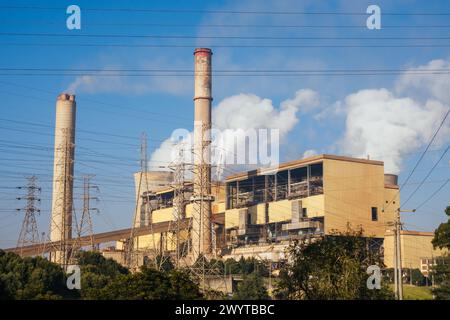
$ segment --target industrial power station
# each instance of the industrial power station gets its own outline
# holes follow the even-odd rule
[[[286,249],[294,240],[308,239],[353,229],[362,229],[365,236],[373,238],[377,250],[384,250],[386,267],[393,267],[394,238],[391,225],[395,220],[400,204],[400,195],[397,176],[384,171],[384,162],[336,155],[324,154],[283,163],[274,168],[262,168],[230,175],[223,181],[211,181],[211,155],[212,51],[207,48],[197,48],[194,52],[194,134],[192,179],[185,179],[183,162],[175,163],[172,171],[149,171],[145,162],[140,171],[134,174],[136,203],[134,211],[130,217],[130,228],[74,239],[72,232],[73,191],[76,108],[75,96],[63,93],[57,97],[55,132],[53,184],[50,243],[21,247],[22,255],[33,255],[48,253],[51,260],[62,265],[70,264],[75,241],[81,247],[92,241],[97,245],[114,241],[115,245],[101,248],[103,255],[114,259],[136,271],[141,265],[166,257],[175,262],[177,267],[193,268],[203,265],[199,261],[223,260],[229,258],[252,257],[271,262],[275,267],[287,260]],[[424,261],[440,254],[431,245],[432,233],[401,231],[402,244],[405,248],[415,245],[414,256],[405,249],[401,258],[403,267],[422,268]],[[8,250],[18,252],[18,248]]]

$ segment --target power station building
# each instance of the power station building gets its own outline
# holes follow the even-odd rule
[[[197,48],[194,52],[194,133],[192,181],[178,181],[179,173],[167,171],[148,171],[146,161],[141,159],[142,172],[134,174],[136,202],[133,224],[129,238],[123,238],[125,229],[102,235],[107,239],[123,239],[116,242],[114,250],[104,251],[105,255],[112,257],[126,264],[131,255],[120,253],[137,251],[141,265],[148,258],[162,254],[176,256],[178,264],[191,265],[200,257],[213,258],[225,258],[255,257],[276,262],[285,260],[285,250],[293,240],[315,237],[353,230],[362,230],[365,236],[373,238],[385,252],[385,262],[388,268],[393,266],[393,238],[391,230],[400,202],[400,194],[396,175],[384,173],[384,163],[380,161],[325,154],[283,163],[275,167],[242,172],[228,176],[224,182],[211,182],[211,151],[212,51],[207,48]],[[51,249],[50,260],[67,266],[72,240],[72,226],[76,104],[74,95],[62,94],[57,97],[56,111],[53,186],[50,240],[57,248]],[[401,231],[402,265],[408,268],[419,268],[439,254],[431,245],[431,234]]]
[[[225,215],[225,226],[230,243],[241,244],[288,239],[317,234],[329,234],[335,231],[345,231],[349,227],[363,229],[365,235],[380,238],[384,237],[387,222],[393,220],[395,211],[398,205],[398,187],[390,175],[384,175],[384,162],[329,155],[321,155],[281,164],[277,169],[262,169],[229,176],[226,180],[226,193],[227,199]],[[391,198],[395,199],[391,205],[387,205]]]
[[[227,177],[224,183],[212,183],[211,188],[212,203],[211,226],[212,246],[215,256],[224,258],[254,257],[276,261],[285,259],[284,252],[292,240],[331,234],[336,231],[345,232],[349,227],[355,230],[362,228],[365,235],[378,239],[381,246],[388,228],[388,223],[393,221],[399,204],[399,195],[396,176],[384,174],[384,162],[325,154],[299,160],[283,163],[276,168],[261,169],[239,173]],[[151,194],[141,193],[142,206],[150,206],[140,210],[149,212],[146,225],[154,223],[167,222],[175,223],[174,208],[174,191],[172,187],[164,187]],[[169,228],[163,232],[140,236],[136,242],[139,250],[150,253],[154,250],[169,252],[175,251],[175,233]],[[188,201],[193,193],[193,184],[189,182],[185,184],[183,212],[183,218],[191,218],[194,210],[193,204]],[[178,236],[186,246],[191,246],[189,230],[184,230]],[[118,241],[116,249],[122,250],[123,244]]]

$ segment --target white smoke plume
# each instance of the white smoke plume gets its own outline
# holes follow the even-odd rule
[[[221,149],[224,157],[234,152],[233,138],[240,138],[242,134],[249,130],[268,129],[279,129],[280,143],[295,126],[299,120],[297,115],[301,109],[306,112],[318,106],[319,102],[318,94],[315,91],[307,89],[303,89],[296,92],[294,98],[285,100],[281,103],[279,108],[274,107],[273,102],[269,99],[259,97],[253,94],[240,94],[226,98],[219,102],[217,106],[213,108],[213,127],[220,130],[226,138],[223,140],[213,140],[213,148]],[[152,167],[172,162],[174,153],[174,144],[171,138],[167,138],[158,149],[154,151],[151,157],[150,164]],[[192,162],[189,152],[184,152],[184,160],[188,163]],[[223,160],[217,154],[212,164],[220,164]],[[184,148],[189,151],[193,146],[190,145]],[[187,134],[192,136],[192,132]]]
[[[447,70],[450,70],[450,60],[437,59],[418,67],[408,69],[409,72],[405,72],[397,81],[396,86],[396,92],[416,98],[427,97],[432,97],[442,102],[449,104],[450,102],[450,91],[449,87],[450,81],[450,75]],[[422,74],[413,74],[413,73],[422,72]]]
[[[372,89],[370,90],[362,90],[346,97],[344,101],[344,107],[346,111],[346,130],[343,138],[340,142],[341,150],[345,153],[353,156],[364,157],[369,156],[374,159],[384,160],[386,172],[398,174],[401,169],[403,157],[408,153],[416,151],[428,142],[442,120],[445,113],[449,107],[436,100],[428,100],[424,103],[408,98],[397,97],[386,89]],[[440,140],[448,140],[449,125],[447,123],[440,134]]]

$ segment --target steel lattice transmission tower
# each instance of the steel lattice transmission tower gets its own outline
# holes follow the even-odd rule
[[[172,229],[172,239],[175,245],[175,265],[178,269],[180,265],[180,260],[187,255],[188,248],[187,244],[189,239],[186,236],[183,240],[182,238],[180,222],[185,218],[185,207],[186,203],[185,194],[185,169],[186,165],[184,159],[184,146],[181,142],[173,147],[178,148],[177,156],[170,168],[174,171],[173,188],[174,192],[173,209],[173,214],[174,226]]]
[[[81,242],[81,237],[88,237],[89,241],[88,245],[91,251],[97,250],[94,244],[93,231],[93,225],[92,221],[91,212],[99,213],[100,212],[99,208],[91,207],[91,201],[94,200],[99,201],[98,197],[91,196],[91,190],[94,189],[98,192],[99,191],[99,187],[95,185],[92,185],[91,180],[95,175],[85,175],[83,178],[83,207],[79,224],[75,214],[74,217],[77,237],[74,241],[71,251],[71,258],[75,258],[74,255],[79,250],[87,244]]]
[[[37,176],[31,176],[27,178],[28,182],[26,187],[18,187],[18,189],[27,188],[27,195],[24,197],[18,197],[17,200],[26,200],[26,207],[16,210],[19,211],[24,211],[25,215],[23,220],[22,225],[17,244],[17,247],[20,248],[19,254],[22,255],[22,251],[24,246],[36,244],[40,243],[39,234],[36,219],[36,214],[40,214],[40,209],[35,205],[41,201],[39,197],[40,191],[41,193],[41,188],[37,186]]]
[[[131,229],[130,237],[126,241],[124,245],[124,264],[131,270],[137,270],[139,263],[139,254],[138,252],[139,246],[136,235],[136,228],[139,227],[138,222],[138,216],[140,213],[141,196],[141,192],[143,181],[144,175],[147,182],[148,165],[147,148],[147,135],[144,131],[141,136],[141,155],[140,160],[141,170],[139,176],[139,180],[136,194],[136,198],[135,207]]]

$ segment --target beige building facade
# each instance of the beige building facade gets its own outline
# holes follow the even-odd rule
[[[422,273],[426,274],[434,259],[435,258],[441,256],[447,252],[446,250],[434,249],[432,243],[431,243],[435,233],[430,232],[410,231],[402,230],[400,234],[401,252],[401,262],[403,268],[414,269],[421,269]],[[385,236],[384,245],[384,261],[387,268],[394,268],[394,236],[392,231],[388,231]],[[425,265],[429,265],[426,268]]]
[[[231,241],[244,242],[260,241],[262,236],[269,240],[282,239],[287,237],[320,234],[330,234],[336,231],[343,232],[349,228],[356,229],[362,228],[365,235],[383,239],[386,229],[386,225],[394,219],[394,215],[399,203],[398,185],[390,184],[392,180],[385,177],[383,162],[330,155],[317,156],[282,164],[276,169],[263,169],[239,174],[228,177],[226,181],[227,197],[225,216],[225,227]]]
[[[384,162],[325,154],[299,160],[283,163],[276,168],[262,169],[235,174],[227,177],[224,183],[212,183],[211,196],[215,199],[212,203],[212,243],[218,257],[228,258],[253,257],[275,261],[286,260],[285,250],[292,240],[347,231],[349,227],[354,230],[362,229],[365,236],[375,238],[379,249],[384,248],[385,264],[389,267],[393,267],[393,239],[391,230],[396,211],[400,205],[400,195],[396,176],[384,172]],[[153,191],[148,188],[141,189],[140,197],[141,226],[170,222],[166,231],[140,236],[134,242],[137,250],[144,252],[175,252],[177,240],[189,248],[191,241],[191,230],[181,230],[177,239],[172,227],[176,224],[173,204],[174,190],[169,186],[156,188],[156,184],[166,183],[170,185],[170,176],[155,175],[147,178],[155,178]],[[433,249],[431,243],[433,233],[402,231],[402,264],[404,268],[420,268],[422,259],[441,255],[442,251]],[[186,182],[184,190],[183,218],[193,218],[193,205],[189,200],[194,191],[192,182]],[[115,250],[123,250],[123,243],[118,241]]]

